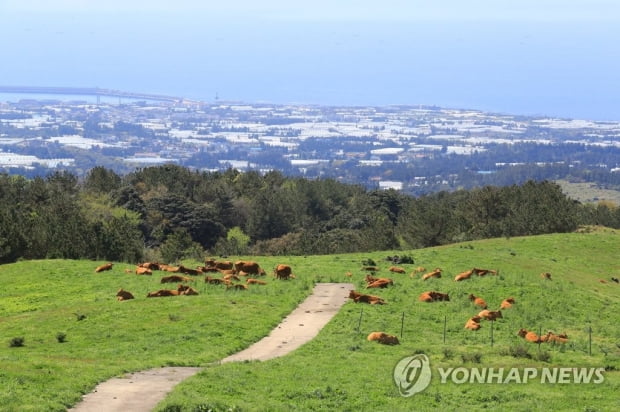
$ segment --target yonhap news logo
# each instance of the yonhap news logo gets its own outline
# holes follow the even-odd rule
[[[567,367],[541,368],[512,368],[474,367],[470,368],[460,367],[455,368],[451,367],[446,368],[436,367],[440,383],[462,384],[466,383],[475,384],[526,384],[530,382],[537,382],[543,384],[599,384],[604,382],[604,368]],[[432,374],[429,357],[424,354],[417,354],[400,359],[394,368],[393,373],[394,382],[398,389],[401,396],[409,397],[424,390],[430,385]]]
[[[424,390],[429,386],[431,379],[430,359],[424,354],[418,354],[406,357],[400,360],[395,367],[393,373],[394,381],[402,397],[408,397]]]

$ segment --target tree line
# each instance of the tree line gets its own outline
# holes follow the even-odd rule
[[[492,237],[507,237],[571,231],[584,224],[599,224],[620,229],[620,209],[611,203],[582,204],[567,197],[556,183],[530,180],[523,184],[500,187],[486,186],[469,190],[446,191],[415,197],[392,190],[369,190],[359,185],[345,184],[332,179],[309,179],[285,176],[276,170],[263,174],[254,171],[242,172],[232,169],[221,172],[198,172],[174,164],[138,169],[122,176],[102,166],[92,168],[83,179],[63,170],[41,177],[28,178],[16,175],[0,174],[0,264],[23,259],[62,258],[136,262],[147,259],[173,262],[190,257],[202,258],[205,254],[226,255],[252,254],[265,255],[299,255],[412,249]]]

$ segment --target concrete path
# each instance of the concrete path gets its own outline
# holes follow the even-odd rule
[[[242,351],[222,359],[219,363],[250,360],[262,361],[285,355],[315,337],[348,299],[348,291],[354,289],[354,284],[344,283],[320,283],[315,285],[313,293],[282,321],[269,335]],[[163,367],[129,374],[121,378],[114,378],[100,384],[90,393],[84,396],[82,401],[69,411],[76,412],[151,412],[159,402],[163,400],[176,384],[202,370],[197,367]]]

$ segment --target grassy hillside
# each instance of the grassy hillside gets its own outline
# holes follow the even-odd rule
[[[271,268],[278,263],[290,263],[298,278],[290,281],[269,280],[268,285],[237,293],[197,281],[198,296],[146,299],[146,292],[167,287],[159,284],[160,272],[150,277],[123,273],[130,265],[116,264],[112,272],[93,273],[99,262],[57,260],[26,262],[0,266],[0,334],[1,340],[0,403],[5,411],[62,410],[74,404],[98,382],[125,372],[166,365],[208,366],[206,370],[182,383],[159,407],[160,411],[224,409],[253,410],[392,410],[468,409],[550,410],[618,410],[620,382],[620,284],[597,282],[620,274],[617,252],[620,248],[620,233],[606,229],[588,232],[507,239],[495,239],[413,251],[298,257],[256,257],[263,267]],[[377,275],[393,277],[394,287],[371,291],[389,302],[382,306],[347,303],[316,339],[289,355],[262,363],[243,363],[212,366],[207,365],[258,340],[310,292],[315,281],[351,281],[364,289],[362,260],[371,258],[381,269]],[[602,384],[441,384],[436,372],[429,388],[409,398],[400,397],[391,373],[398,360],[414,353],[428,354],[433,367],[585,367],[606,368]],[[489,321],[477,333],[462,329],[466,320],[478,311],[467,298],[469,292],[483,297],[494,310],[505,297],[513,296],[517,303],[494,324],[491,346]],[[520,328],[567,333],[571,341],[562,347],[528,345],[515,333]],[[385,256],[404,253],[415,258],[415,264],[405,266],[407,274],[390,274]],[[453,282],[454,275],[475,266],[500,270],[499,276],[476,277],[464,282]],[[400,346],[385,346],[366,341],[367,334],[376,330],[398,335],[403,329]],[[424,281],[408,275],[418,266],[443,268],[443,278]],[[450,302],[422,303],[416,298],[427,289],[450,294]],[[117,302],[114,296],[120,286],[136,294],[134,301]],[[24,337],[24,347],[9,347],[14,337]],[[551,272],[553,280],[547,282],[539,277],[540,272]],[[592,355],[589,344],[589,327],[592,331]],[[58,333],[65,334],[66,342],[59,342]]]

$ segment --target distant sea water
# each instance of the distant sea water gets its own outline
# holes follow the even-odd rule
[[[142,21],[117,19],[113,25],[76,19],[69,22],[36,20],[27,25],[0,27],[0,34],[3,38],[3,63],[0,67],[0,85],[100,87],[128,91],[179,96],[211,102],[228,101],[358,106],[413,105],[419,104],[521,115],[535,115],[598,120],[620,120],[620,56],[618,42],[620,29],[613,24],[555,23],[458,22],[370,23],[356,22],[302,23],[247,21],[171,21],[160,15]],[[6,95],[0,94],[0,100],[9,100]]]

